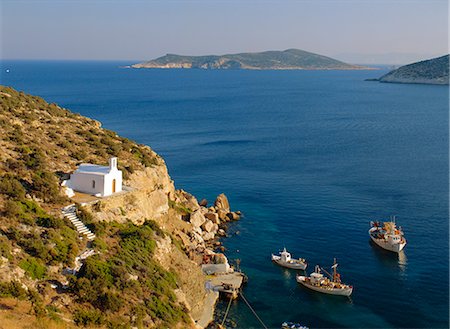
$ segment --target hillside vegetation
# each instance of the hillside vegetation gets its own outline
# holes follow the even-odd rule
[[[269,51],[254,53],[245,53],[221,55],[197,56],[184,56],[172,54],[168,54],[159,58],[138,64],[132,65],[133,68],[189,68],[212,69],[263,69],[267,70],[294,69],[304,69],[308,70],[323,69],[341,70],[354,69],[368,69],[363,67],[349,64],[321,55],[297,49],[290,49],[283,51]]]
[[[399,83],[409,83],[432,84],[449,84],[449,55],[445,55],[445,56],[418,62],[403,66],[386,74],[378,79],[380,82]]]
[[[96,255],[87,259],[77,276],[61,274],[65,268],[73,266],[75,257],[86,247],[86,241],[81,239],[69,221],[61,218],[60,209],[71,202],[60,192],[60,181],[82,161],[106,165],[110,155],[118,156],[125,181],[135,173],[151,168],[165,167],[164,161],[148,147],[118,136],[114,132],[101,128],[98,122],[73,113],[54,104],[49,104],[39,97],[28,95],[11,88],[0,86],[0,307],[0,323],[10,323],[12,319],[24,319],[24,324],[18,322],[16,327],[46,327],[96,326],[112,328],[148,327],[191,327],[192,323],[185,305],[176,298],[176,291],[180,286],[177,272],[161,266],[154,256],[158,241],[168,237],[151,218],[144,219],[143,224],[138,226],[129,221],[105,223],[93,221],[92,214],[80,208],[79,215],[98,237],[91,243]],[[21,301],[11,305],[11,298]],[[181,245],[172,248],[181,250]]]

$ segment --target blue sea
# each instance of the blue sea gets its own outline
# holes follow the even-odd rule
[[[387,71],[336,71],[138,70],[121,68],[131,62],[51,62],[3,61],[1,83],[35,95],[102,122],[104,127],[151,147],[163,156],[176,185],[212,202],[219,193],[226,193],[233,209],[243,211],[243,218],[230,226],[230,237],[223,240],[229,259],[240,259],[242,269],[250,279],[242,292],[268,327],[278,329],[283,321],[294,321],[315,328],[449,328],[449,90],[444,86],[389,84],[363,81],[381,75]],[[317,263],[328,269],[336,256],[343,281],[354,286],[352,298],[323,295],[306,289],[296,283],[294,271],[281,268],[271,263],[270,255],[285,247],[295,256],[308,259],[309,273]],[[371,244],[367,233],[370,220],[387,218],[396,215],[409,243],[400,255],[388,253]],[[242,328],[258,328],[262,327],[241,299],[231,305],[230,316]],[[224,301],[217,306],[224,309]]]

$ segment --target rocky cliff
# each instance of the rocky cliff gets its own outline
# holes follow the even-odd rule
[[[179,68],[189,69],[193,68],[202,69],[251,69],[256,70],[260,69],[265,70],[342,70],[369,69],[366,67],[348,64],[329,57],[297,49],[289,49],[284,51],[269,51],[254,53],[245,53],[221,55],[199,56],[185,56],[170,54],[148,61],[132,65],[131,68],[164,68],[168,69]]]
[[[392,83],[424,84],[430,84],[449,85],[449,55],[445,55],[445,56],[418,62],[403,66],[384,75],[378,79],[374,79],[381,82]]]
[[[220,234],[225,235],[226,223],[239,218],[240,213],[231,213],[227,198],[222,194],[210,208],[205,200],[199,203],[195,197],[182,190],[176,190],[163,159],[147,146],[137,144],[101,127],[100,123],[73,113],[54,104],[49,104],[40,98],[22,93],[8,87],[0,87],[0,235],[0,304],[9,306],[0,310],[0,323],[19,323],[16,327],[43,325],[47,327],[100,326],[115,327],[122,325],[141,327],[166,327],[189,328],[198,327],[195,321],[204,316],[205,307],[212,311],[213,303],[205,305],[208,295],[204,287],[205,277],[199,268],[205,254],[214,254],[213,248],[219,245],[215,238]],[[125,192],[105,198],[90,197],[78,204],[78,216],[97,236],[91,243],[79,236],[72,224],[61,216],[61,208],[74,202],[63,195],[60,184],[80,162],[106,164],[108,157],[113,155],[119,157],[119,167],[124,173]],[[90,257],[81,261],[82,267],[75,271],[78,257],[90,249]]]

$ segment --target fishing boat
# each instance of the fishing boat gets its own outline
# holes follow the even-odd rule
[[[404,234],[400,226],[398,229],[395,222],[395,216],[393,216],[390,221],[382,223],[378,221],[371,221],[370,223],[371,227],[368,232],[372,241],[379,246],[384,249],[390,251],[398,253],[406,246],[406,239],[404,238]]]
[[[272,261],[281,266],[288,268],[300,270],[305,270],[307,266],[306,260],[301,258],[297,259],[292,259],[291,254],[284,248],[282,252],[281,252],[277,255],[272,254],[271,257]]]
[[[297,275],[296,279],[299,283],[308,288],[322,293],[334,295],[349,296],[352,294],[353,288],[352,286],[345,284],[341,282],[340,275],[336,269],[338,265],[335,258],[334,263],[332,267],[333,271],[333,275],[330,274],[325,270],[317,265],[316,264],[315,270],[309,277],[300,275]],[[323,271],[331,277],[329,278],[325,277],[320,271]]]

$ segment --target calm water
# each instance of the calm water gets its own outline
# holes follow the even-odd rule
[[[100,120],[105,127],[152,147],[164,157],[177,186],[212,201],[221,191],[227,194],[233,209],[240,209],[246,216],[230,228],[241,233],[224,241],[229,257],[242,259],[241,266],[250,279],[243,293],[269,327],[277,328],[285,320],[297,321],[312,327],[360,328],[415,327],[449,328],[449,309],[448,142],[449,92],[444,86],[381,84],[362,80],[381,75],[380,71],[345,72],[152,70],[131,70],[118,67],[129,63],[103,62],[3,62],[1,83],[37,95],[87,116]],[[295,282],[295,272],[280,268],[270,263],[270,253],[279,251],[285,245],[295,256],[307,258],[311,271],[316,263],[329,267],[334,257],[338,258],[342,279],[355,287],[352,299],[323,295],[306,290]],[[386,217],[397,214],[399,224],[403,226],[408,242],[405,252],[398,257],[370,245],[367,233],[369,220]],[[233,304],[229,315],[238,322],[240,329],[261,327],[242,301]]]

